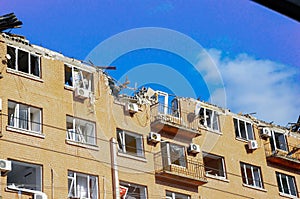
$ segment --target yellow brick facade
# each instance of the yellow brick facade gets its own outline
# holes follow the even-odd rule
[[[159,116],[157,105],[145,102],[139,103],[137,113],[129,113],[125,108],[131,99],[120,96],[113,96],[109,83],[109,77],[101,71],[80,62],[43,48],[27,44],[13,36],[1,35],[0,40],[0,71],[3,77],[0,81],[0,97],[2,101],[1,118],[0,159],[27,163],[41,166],[41,192],[45,193],[48,199],[59,199],[68,198],[70,187],[68,179],[68,171],[97,177],[97,193],[89,198],[107,199],[119,197],[117,178],[123,184],[145,186],[145,196],[150,199],[159,199],[168,198],[165,192],[176,193],[170,197],[182,198],[180,194],[184,194],[191,199],[238,198],[293,198],[292,194],[288,195],[280,193],[276,176],[277,172],[293,177],[295,185],[299,188],[300,178],[299,173],[300,163],[297,148],[299,144],[299,135],[288,130],[256,119],[248,115],[239,115],[222,108],[190,98],[178,98],[180,116],[175,118],[167,115]],[[41,134],[9,126],[9,101],[41,109]],[[40,56],[40,78],[7,67],[7,44]],[[88,98],[78,99],[74,94],[75,88],[65,85],[65,64],[89,71],[93,76],[93,92]],[[95,123],[95,144],[88,144],[67,139],[67,116]],[[287,143],[294,146],[288,151],[296,150],[290,157],[285,154],[283,159],[273,154],[270,146],[271,138],[261,138],[261,130],[264,126],[284,133]],[[225,177],[215,176],[210,175],[205,172],[203,156],[204,152],[224,158]],[[254,138],[257,142],[257,149],[249,151],[247,139],[237,138],[233,118],[251,123],[254,133]],[[22,199],[28,199],[33,198],[34,192],[19,191],[8,186],[8,174],[2,173],[0,180],[0,198],[5,199],[17,198]],[[260,168],[262,187],[256,187],[243,183],[240,166],[241,162]],[[199,124],[201,119],[195,112],[195,108],[198,103],[203,107],[218,113],[218,121],[219,130],[214,130]],[[166,150],[169,155],[172,143],[176,145],[175,149],[182,146],[184,150],[185,166],[173,164],[164,166],[162,162],[162,151]],[[131,151],[130,146],[121,146],[120,140],[130,140],[137,145],[141,146],[142,152],[138,151],[133,155],[123,150]],[[148,141],[148,136],[151,131],[161,135],[161,143],[154,144]],[[191,143],[199,145],[202,152],[193,154],[187,151]],[[169,145],[169,149],[162,149],[164,145]],[[116,150],[115,155],[112,148]]]

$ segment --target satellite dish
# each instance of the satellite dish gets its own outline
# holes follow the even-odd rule
[[[197,115],[199,114],[201,107],[201,106],[200,102],[197,102],[195,106],[194,114]]]

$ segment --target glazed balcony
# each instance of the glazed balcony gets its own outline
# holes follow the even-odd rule
[[[269,143],[268,142],[265,146],[266,157],[269,162],[283,166],[295,169],[300,169],[300,145],[286,145],[287,150],[276,149],[274,151]]]
[[[201,135],[199,127],[199,118],[196,118],[193,112],[186,112],[178,110],[175,110],[171,108],[158,103],[152,106],[151,107],[151,127],[153,131],[160,132],[160,131],[174,136],[182,136],[190,138],[193,138],[198,136]]]
[[[154,154],[155,172],[156,176],[158,179],[168,181],[168,182],[177,184],[179,183],[184,184],[188,184],[192,186],[198,186],[208,182],[207,181],[205,174],[205,170],[203,165],[201,161],[198,160],[194,157],[190,157],[184,158],[183,163],[181,159],[170,164],[168,157],[164,157],[161,152]]]

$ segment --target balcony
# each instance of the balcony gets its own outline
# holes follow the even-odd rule
[[[203,164],[198,160],[194,157],[187,157],[184,163],[184,166],[180,166],[180,165],[175,163],[173,164],[168,164],[168,159],[167,157],[163,157],[161,152],[154,154],[155,172],[155,174],[157,178],[163,180],[167,180],[168,182],[178,184],[178,183],[191,185],[192,186],[198,186],[208,182],[205,176],[205,170]]]
[[[296,145],[287,145],[288,151],[278,149],[274,150],[272,150],[270,144],[268,143],[266,144],[265,145],[265,149],[267,161],[283,166],[290,168],[296,169],[300,169],[300,145],[294,146]]]
[[[193,112],[186,112],[175,110],[171,108],[158,103],[158,104],[153,105],[151,108],[151,127],[154,131],[158,132],[162,132],[175,136],[180,136],[187,137],[191,139],[200,135],[201,135],[199,125],[199,118],[196,118]]]

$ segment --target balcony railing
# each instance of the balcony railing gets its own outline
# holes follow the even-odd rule
[[[299,169],[300,169],[300,145],[287,145],[288,151],[278,149],[274,150],[272,150],[270,143],[266,143],[265,146],[265,151],[267,160],[273,163],[292,168]]]
[[[183,183],[193,185],[198,185],[196,186],[203,184],[207,182],[207,180],[205,176],[205,170],[203,165],[201,161],[198,160],[194,157],[187,157],[183,165],[185,166],[180,166],[180,165],[178,160],[176,165],[176,163],[172,164],[168,164],[168,157],[162,156],[161,152],[154,154],[155,171],[156,175],[156,176],[167,180],[171,182],[174,181],[174,183],[180,182]]]
[[[195,116],[193,112],[186,112],[178,110],[168,107],[158,103],[158,104],[153,105],[151,108],[151,125],[154,129],[168,131],[176,132],[180,130],[180,131],[184,131],[192,133],[191,137],[194,137],[200,135],[199,122],[199,118],[195,117]]]

